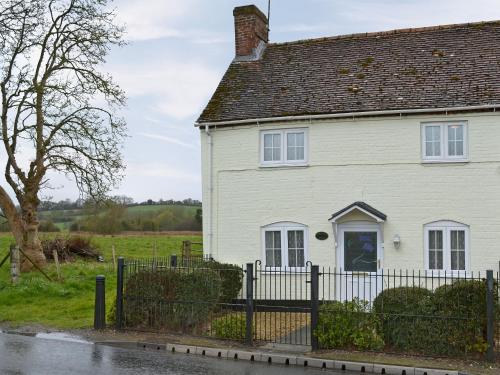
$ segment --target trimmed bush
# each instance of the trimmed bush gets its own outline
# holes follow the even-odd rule
[[[393,348],[404,351],[410,351],[414,350],[419,351],[429,347],[434,339],[434,333],[429,323],[433,320],[431,317],[434,313],[434,309],[432,297],[432,292],[428,289],[416,287],[400,287],[385,290],[378,295],[373,302],[373,311],[379,316],[382,321],[382,332],[386,344]]]
[[[205,263],[200,267],[206,267],[215,271],[220,275],[221,281],[221,293],[219,301],[225,303],[229,303],[236,298],[237,298],[243,284],[243,271],[241,267],[236,265],[230,264],[220,263],[213,260]]]
[[[471,352],[484,352],[487,350],[486,337],[487,317],[486,296],[487,290],[486,281],[480,280],[458,280],[449,285],[443,285],[435,290],[433,298],[434,304],[437,312],[441,317],[441,331],[444,332],[442,345],[454,350],[458,353]],[[498,294],[496,284],[493,289],[494,293],[493,301],[496,305],[495,310],[498,306]]]
[[[486,282],[478,280],[463,280],[459,279],[450,284],[443,285],[437,288],[434,293],[424,288],[403,287],[385,290],[374,300],[373,306],[374,310],[382,319],[383,334],[386,344],[392,348],[403,351],[433,355],[462,355],[473,352],[482,353],[487,349],[486,340]],[[494,302],[498,300],[495,286]]]
[[[154,270],[140,271],[130,276],[126,282],[125,287],[126,298],[124,302],[124,309],[125,325],[131,327],[148,327],[184,330],[188,328],[195,330],[200,328],[199,325],[207,322],[215,309],[221,292],[221,280],[217,272],[206,269],[178,270],[162,269]]]
[[[376,314],[369,312],[368,303],[355,298],[353,301],[340,302],[336,301],[325,304],[320,307],[318,327],[315,333],[318,339],[319,344],[322,349],[329,349],[342,348],[349,349],[353,348],[361,350],[378,350],[384,348],[384,340],[379,334],[381,322]]]
[[[212,330],[215,334],[216,337],[220,338],[236,340],[241,340],[245,338],[246,334],[246,316],[243,314],[231,313],[224,316],[215,319],[212,323]]]

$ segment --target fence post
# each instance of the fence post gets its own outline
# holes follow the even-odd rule
[[[253,316],[253,280],[254,282],[253,273],[253,263],[247,263],[246,268],[246,328],[245,341],[248,346],[253,346],[253,334],[252,330]]]
[[[177,267],[177,256],[178,255],[175,254],[171,255],[170,262],[170,266],[174,268]]]
[[[318,350],[319,346],[317,337],[315,334],[318,325],[319,317],[319,265],[312,265],[311,268],[311,315],[311,327],[310,331],[311,337],[311,346],[313,351]]]
[[[486,355],[487,361],[492,362],[495,360],[494,349],[494,290],[494,285],[493,270],[487,270],[487,300],[486,298],[487,306],[487,341],[488,347]]]
[[[20,255],[19,248],[18,246],[14,244],[10,246],[10,252],[11,274],[11,280],[13,284],[17,284],[19,275],[20,275]]]
[[[119,256],[117,266],[117,280],[116,303],[116,328],[121,329],[123,325],[122,318],[123,320],[123,284],[124,262],[124,258]]]
[[[105,276],[99,274],[96,278],[95,300],[94,323],[94,329],[98,330],[99,329],[103,329],[106,327],[105,308]]]

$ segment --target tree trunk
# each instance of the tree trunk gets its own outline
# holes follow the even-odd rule
[[[5,190],[0,185],[0,207],[8,221],[13,235],[17,244],[20,248],[38,267],[42,268],[46,266],[46,261],[38,235],[38,228],[39,224],[37,216],[38,199],[35,192],[18,198],[21,204],[22,210],[21,214],[17,209],[12,200]],[[21,252],[21,272],[27,272],[35,267]]]
[[[46,266],[46,260],[38,234],[38,230],[39,224],[37,216],[36,206],[30,203],[24,204],[22,218],[23,224],[22,243],[19,245],[24,253],[25,254],[21,254],[21,272],[26,272],[32,270],[34,267],[33,262],[39,267],[42,268]]]

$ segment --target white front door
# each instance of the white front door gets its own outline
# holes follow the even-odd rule
[[[340,224],[338,228],[337,267],[336,287],[337,299],[341,301],[357,298],[371,303],[382,289],[382,278],[380,274],[382,258],[382,242],[380,226],[377,224],[351,224]]]

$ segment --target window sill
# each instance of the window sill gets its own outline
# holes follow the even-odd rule
[[[260,164],[259,167],[264,169],[271,168],[302,168],[309,167],[309,164],[306,162],[302,163],[294,163],[266,164]]]
[[[469,163],[469,159],[439,159],[431,160],[433,159],[425,160],[425,159],[421,161],[421,164],[465,164]]]

